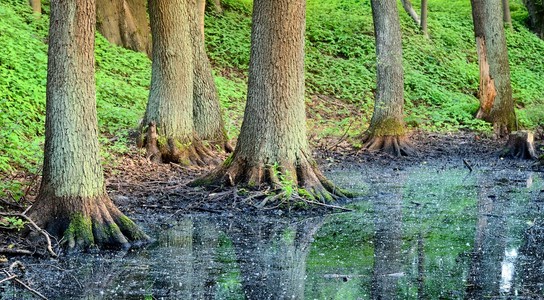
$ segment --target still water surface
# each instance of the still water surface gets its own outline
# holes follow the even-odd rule
[[[349,205],[356,211],[312,218],[214,215],[201,214],[178,216],[147,230],[158,240],[153,245],[141,250],[109,255],[81,255],[53,263],[43,262],[29,267],[27,278],[39,290],[53,299],[538,299],[544,296],[544,221],[541,209],[544,205],[544,190],[542,174],[512,170],[486,170],[470,173],[460,168],[432,168],[422,165],[373,177],[363,171],[338,171],[327,174],[336,182],[360,193],[360,198]],[[32,296],[21,290],[8,287],[0,299],[24,299]]]

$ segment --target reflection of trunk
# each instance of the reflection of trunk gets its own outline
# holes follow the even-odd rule
[[[505,239],[506,223],[504,218],[505,210],[504,206],[507,202],[488,194],[486,190],[481,190],[479,194],[478,209],[478,218],[475,236],[473,256],[472,257],[470,273],[468,279],[466,299],[483,299],[487,297],[499,295],[501,275],[501,264],[504,255],[506,243]]]
[[[218,231],[213,224],[212,224],[205,219],[199,218],[194,221],[194,250],[196,263],[194,268],[195,278],[193,285],[193,299],[214,299],[216,289],[217,273],[213,271],[218,269],[216,256],[219,244]]]
[[[398,281],[403,275],[401,256],[402,236],[402,199],[400,195],[395,194],[383,202],[378,202],[374,203],[374,207],[375,217],[374,221],[375,231],[374,243],[375,247],[374,252],[374,265],[372,283],[372,299],[397,299]]]
[[[313,236],[322,225],[323,218],[315,218],[292,224],[268,224],[256,229],[248,227],[243,224],[235,224],[233,229],[228,233],[233,242],[242,274],[244,292],[247,299],[304,299],[304,294],[306,262]],[[239,237],[240,234],[244,234],[243,238]]]
[[[157,264],[158,272],[155,279],[154,287],[170,291],[168,296],[177,299],[193,299],[193,290],[194,273],[193,222],[189,219],[183,219],[171,228],[165,231],[159,236],[158,241],[161,246],[160,250],[161,260],[163,264]]]
[[[521,296],[534,297],[540,299],[544,293],[544,221],[540,220],[525,232],[524,242],[520,249],[518,263],[515,268],[519,272],[516,276],[517,285],[523,287],[519,289]]]

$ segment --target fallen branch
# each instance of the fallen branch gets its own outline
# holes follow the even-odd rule
[[[34,221],[24,214],[18,213],[6,213],[0,212],[0,216],[11,216],[20,217],[24,219],[46,238],[47,244],[47,249],[50,254],[54,257],[58,257],[58,256],[54,251],[52,248],[52,245],[50,237],[48,233],[37,225]]]
[[[472,173],[473,169],[469,163],[464,159],[463,160],[464,165],[469,169],[470,173],[471,171]]]
[[[16,282],[28,290],[42,299],[46,300],[49,299],[42,294],[29,286],[19,279],[17,275],[11,273],[5,270],[4,269],[4,273],[8,276],[6,279],[12,280]]]
[[[1,254],[16,255],[27,255],[32,256],[36,254],[36,252],[30,251],[28,250],[18,249],[0,248],[0,252]]]
[[[327,207],[329,208],[338,209],[346,211],[350,211],[351,212],[355,211],[355,210],[339,206],[326,204],[324,203],[317,202],[309,200],[303,199],[305,202],[316,205],[321,206]]]
[[[4,282],[9,281],[16,278],[18,276],[16,275],[12,275],[10,276],[5,278],[1,280],[0,279],[0,283]]]

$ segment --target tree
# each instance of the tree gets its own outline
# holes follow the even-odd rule
[[[235,185],[240,184],[252,187],[264,185],[279,187],[286,181],[303,189],[307,195],[325,201],[344,194],[331,184],[319,170],[311,155],[306,135],[306,129],[304,103],[304,44],[305,22],[305,0],[255,0],[253,8],[252,42],[249,70],[248,95],[241,132],[234,153],[216,171],[192,183],[208,185],[219,184]]]
[[[503,14],[503,20],[506,25],[511,29],[509,30],[513,30],[513,27],[512,22],[510,9],[509,0],[502,0]]]
[[[495,133],[499,136],[504,136],[516,129],[516,119],[510,79],[510,73],[501,6],[500,0],[487,0],[483,1],[471,0],[473,13],[474,26],[480,69],[480,87],[479,91],[480,107],[476,117],[492,123],[494,128]]]
[[[527,9],[529,14],[529,24],[532,29],[541,39],[544,38],[544,3],[539,0],[522,0]]]
[[[218,95],[210,63],[206,53],[203,32],[203,23],[199,25],[199,22],[203,22],[203,18],[199,20],[204,12],[200,10],[198,1],[193,0],[189,0],[191,5],[189,13],[189,19],[191,34],[193,61],[193,76],[194,80],[193,93],[193,108],[194,124],[196,132],[199,138],[212,144],[217,145],[232,153],[232,148],[228,142],[224,124]]]
[[[34,13],[39,14],[41,14],[41,0],[29,0],[29,3]]]
[[[189,14],[189,0],[158,0],[149,2],[150,21],[153,38],[153,54],[151,88],[142,130],[145,134],[142,138],[140,145],[147,148],[148,157],[154,162],[175,162],[187,165],[191,164],[206,165],[211,159],[211,151],[202,144],[195,131],[193,115],[193,90],[194,79],[193,68],[192,41],[190,35]]]
[[[421,18],[419,17],[417,13],[414,9],[412,5],[410,0],[401,0],[404,9],[410,16],[414,21],[416,25],[420,27],[422,32],[425,37],[428,37],[427,22],[427,15],[428,11],[427,7],[428,5],[428,1],[426,0],[421,0]]]
[[[374,111],[369,129],[364,140],[366,149],[373,151],[380,150],[397,156],[414,154],[406,134],[406,126],[403,118],[404,94],[403,88],[404,83],[402,61],[402,47],[400,23],[395,0],[386,0],[380,1],[374,0],[371,2],[376,40],[377,66],[377,87]]]
[[[147,15],[147,11],[146,0],[96,0],[97,12],[97,29],[109,42],[132,50],[146,53],[150,58],[151,54],[151,38],[150,27]]]
[[[95,4],[93,0],[70,1],[58,1],[51,1],[49,39],[48,72],[46,94],[46,126],[45,149],[42,180],[37,198],[29,213],[30,217],[51,234],[66,241],[68,249],[84,249],[94,245],[108,247],[128,247],[130,243],[144,241],[149,239],[139,228],[116,207],[106,193],[103,173],[100,161],[98,144],[94,72]]]

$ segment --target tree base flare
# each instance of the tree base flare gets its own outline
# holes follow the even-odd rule
[[[190,165],[194,165],[202,167],[219,163],[215,160],[211,150],[200,142],[197,138],[193,138],[192,142],[188,143],[172,138],[162,137],[157,134],[157,128],[155,123],[151,122],[148,127],[144,138],[141,139],[138,146],[146,149],[147,157],[150,161],[157,163],[176,163],[187,166]]]
[[[363,140],[364,145],[363,148],[371,152],[376,152],[380,151],[397,157],[404,156],[412,156],[416,154],[416,152],[413,147],[409,140],[406,136],[397,136],[393,135],[387,136],[373,136],[367,135]]]
[[[501,153],[501,156],[522,159],[536,159],[537,157],[534,145],[534,137],[532,132],[526,131],[515,131],[510,134],[508,141],[504,149]]]
[[[247,187],[254,189],[262,189],[266,187],[281,191],[282,196],[289,198],[296,195],[302,198],[324,202],[331,201],[340,198],[352,197],[352,195],[345,191],[338,188],[324,176],[318,168],[316,162],[302,154],[296,162],[280,162],[272,165],[263,163],[251,165],[243,159],[236,158],[236,152],[223,163],[223,164],[211,173],[192,182],[188,185],[195,186],[227,186],[232,187],[237,185]]]
[[[150,238],[131,220],[127,217],[116,207],[107,195],[95,198],[45,197],[37,200],[29,213],[31,218],[35,220],[36,224],[58,239],[62,246],[70,252],[88,250],[94,247],[110,249],[121,249],[125,250],[131,247],[137,247],[149,242]]]

